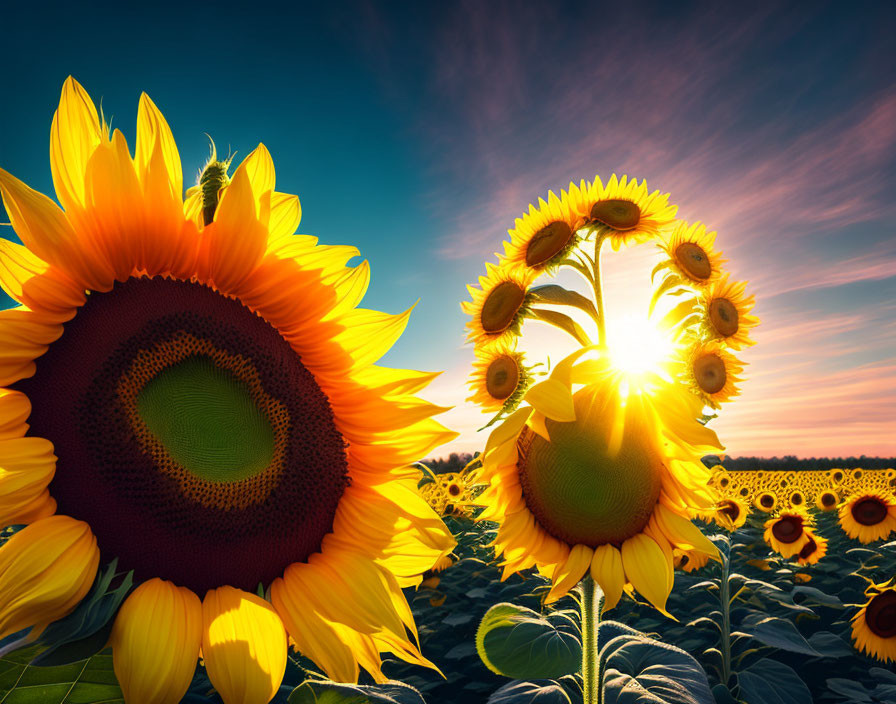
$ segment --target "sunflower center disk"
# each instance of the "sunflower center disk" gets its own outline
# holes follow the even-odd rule
[[[739,318],[737,309],[728,299],[722,298],[716,298],[710,303],[709,310],[709,315],[712,325],[719,334],[724,337],[729,337],[733,335],[738,331],[739,323]]]
[[[736,521],[740,515],[740,507],[734,502],[729,500],[724,502],[718,510],[733,521]]]
[[[640,209],[634,202],[618,199],[609,199],[603,201],[599,201],[593,205],[590,214],[591,218],[616,230],[624,231],[633,229],[639,224],[641,213]]]
[[[882,638],[889,638],[896,637],[896,592],[889,590],[877,595],[872,599],[867,608],[865,617],[868,628],[876,635]]]
[[[486,387],[488,392],[493,398],[501,400],[508,398],[514,393],[519,382],[519,369],[514,359],[508,356],[501,356],[492,361],[487,370],[486,377]]]
[[[621,437],[610,432],[616,419],[606,406],[592,402],[591,396],[578,392],[575,399],[576,421],[565,423],[546,420],[550,442],[526,428],[520,438],[520,479],[526,504],[541,527],[555,537],[571,545],[582,544],[594,547],[609,543],[617,544],[638,533],[647,523],[656,505],[661,487],[661,460],[643,427],[630,417]]]
[[[331,530],[336,507],[348,481],[345,442],[335,425],[328,399],[292,348],[269,323],[236,301],[200,284],[164,279],[132,278],[105,293],[92,293],[46,354],[38,359],[35,376],[16,384],[32,401],[31,433],[52,440],[59,461],[50,489],[60,512],[87,522],[97,537],[104,562],[119,557],[119,569],[135,571],[136,580],[161,577],[200,593],[225,584],[252,591],[278,577],[289,564],[306,560]]]
[[[803,523],[801,519],[791,516],[784,516],[776,521],[772,527],[772,534],[780,543],[789,544],[796,542],[803,534]]]
[[[866,526],[873,526],[879,524],[887,517],[888,509],[880,500],[868,497],[858,501],[852,508],[852,514],[854,519],[860,524]]]
[[[694,362],[693,371],[696,380],[701,389],[706,393],[711,394],[717,393],[723,389],[726,383],[727,377],[724,361],[717,355],[713,354],[709,354],[698,357]]]
[[[526,266],[537,266],[551,259],[563,250],[572,239],[572,230],[566,222],[556,221],[547,225],[533,235],[526,249]]]
[[[709,279],[712,273],[711,263],[703,248],[696,244],[689,242],[684,242],[675,249],[675,257],[680,266],[684,269],[686,273],[694,279],[700,281],[705,281]]]
[[[486,333],[498,333],[508,328],[513,322],[516,315],[523,303],[525,296],[525,291],[517,284],[506,280],[493,288],[484,302],[481,313],[481,324]]]

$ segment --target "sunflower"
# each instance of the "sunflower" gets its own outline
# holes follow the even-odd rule
[[[839,522],[841,527],[850,538],[859,540],[864,545],[878,540],[887,538],[896,528],[896,497],[880,491],[870,490],[856,493],[847,498],[839,508]]]
[[[836,490],[832,489],[825,489],[818,492],[815,498],[815,504],[817,509],[826,512],[836,509],[838,504],[839,504],[840,498]]]
[[[804,506],[806,502],[804,492],[798,489],[791,492],[788,497],[788,501],[791,506],[796,507]]]
[[[745,294],[746,282],[730,282],[727,274],[701,293],[701,307],[704,312],[703,328],[710,339],[719,340],[736,350],[755,344],[748,336],[749,330],[758,324],[759,318],[750,314],[756,299]]]
[[[669,193],[661,194],[657,191],[648,192],[646,181],[629,180],[625,174],[619,180],[614,173],[605,187],[597,175],[589,185],[585,198],[588,219],[593,225],[605,228],[613,249],[618,251],[622,245],[634,244],[651,240],[670,228],[674,222],[677,206],[668,204]]]
[[[736,530],[744,525],[749,514],[749,508],[745,502],[741,501],[734,497],[728,496],[719,501],[711,515],[712,520],[720,526],[732,531]]]
[[[870,598],[852,619],[852,637],[858,650],[883,662],[896,661],[896,587],[893,578],[886,583],[870,585],[864,594]]]
[[[740,391],[737,385],[743,380],[738,376],[743,370],[743,363],[726,350],[724,345],[718,339],[705,342],[697,342],[691,349],[685,364],[685,376],[691,389],[701,399],[704,404],[715,409],[739,395]]]
[[[828,544],[827,540],[810,530],[806,530],[808,540],[797,554],[797,562],[801,565],[808,565],[815,564],[826,554]]]
[[[139,584],[115,617],[112,635],[113,663],[127,702],[178,702],[190,683],[200,649],[210,678],[225,702],[266,702],[277,692],[285,669],[288,638],[334,680],[355,682],[361,667],[383,682],[379,652],[428,665],[408,635],[415,627],[400,587],[411,585],[454,545],[443,524],[416,492],[412,462],[454,436],[430,417],[441,410],[412,396],[436,375],[374,366],[405,329],[409,313],[393,315],[357,308],[369,280],[368,264],[346,267],[357,249],[316,245],[315,238],[293,234],[298,223],[298,199],[275,191],[273,162],[262,144],[243,161],[230,180],[202,228],[185,216],[179,154],[166,120],[145,94],[140,100],[134,158],[119,130],[111,134],[84,89],[69,77],[51,130],[51,164],[56,192],[64,209],[1,169],[0,192],[21,245],[3,241],[0,285],[21,305],[3,313],[0,330],[4,350],[0,370],[0,424],[3,428],[2,524],[29,523],[0,549],[0,638],[30,625],[33,634],[74,608],[95,576],[99,557],[133,573]],[[255,595],[260,585],[269,589],[270,601]]]
[[[768,491],[762,491],[757,493],[753,501],[754,506],[761,511],[768,513],[774,511],[777,506],[778,500],[777,496],[774,492]]]
[[[473,300],[461,304],[462,310],[473,318],[466,324],[469,329],[468,339],[478,345],[508,343],[514,338],[522,323],[528,303],[529,287],[535,275],[532,271],[518,269],[486,263],[486,275],[479,278],[479,288],[467,286]]]
[[[547,202],[539,198],[538,208],[531,204],[527,213],[515,220],[514,229],[509,232],[510,240],[504,242],[505,253],[503,259],[507,266],[542,272],[561,260],[579,241],[576,232],[586,221],[588,208],[585,199],[586,187],[584,181],[580,187],[570,183],[568,192],[562,190],[559,199],[553,192],[549,192]]]
[[[675,548],[673,551],[675,569],[680,569],[686,573],[690,573],[705,567],[709,560],[710,556],[703,553],[691,553]]]
[[[499,522],[495,550],[504,557],[504,576],[535,566],[553,581],[546,601],[559,599],[589,571],[605,593],[607,609],[615,606],[628,582],[663,613],[673,582],[673,548],[718,559],[716,547],[688,520],[691,511],[712,506],[713,494],[707,483],[710,474],[698,457],[720,448],[716,434],[698,422],[701,405],[687,390],[655,378],[638,393],[628,387],[629,382],[603,359],[592,365],[573,365],[587,348],[574,353],[556,365],[549,378],[531,387],[524,398],[530,405],[519,409],[492,432],[483,454],[482,479],[490,484],[476,501],[486,507],[477,519]],[[574,394],[572,385],[582,385]]]
[[[707,232],[705,226],[701,223],[690,224],[684,221],[678,221],[675,228],[665,241],[660,244],[660,248],[668,255],[669,259],[666,265],[670,272],[682,282],[695,287],[703,288],[717,281],[721,274],[721,267],[726,261],[714,248],[716,231]]]
[[[516,351],[507,343],[499,343],[495,345],[487,345],[477,349],[469,386],[474,393],[466,399],[477,404],[486,411],[496,412],[502,409],[513,411],[531,381],[529,372],[524,365],[524,354]]]
[[[769,547],[785,558],[789,558],[800,553],[810,540],[810,534],[808,530],[811,524],[809,517],[803,510],[793,508],[783,510],[776,516],[766,521],[764,525],[765,530],[763,538]]]

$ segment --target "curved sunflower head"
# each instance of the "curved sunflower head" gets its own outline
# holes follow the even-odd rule
[[[469,387],[473,393],[467,400],[475,403],[485,410],[496,412],[502,409],[506,412],[514,410],[532,381],[531,371],[524,363],[524,355],[505,343],[481,346],[476,349],[472,373],[469,382]]]
[[[427,666],[407,632],[414,627],[401,591],[452,548],[454,540],[415,490],[412,463],[455,435],[431,418],[442,409],[414,397],[435,375],[375,365],[399,337],[409,317],[358,308],[369,281],[368,263],[348,264],[358,253],[354,247],[319,247],[315,238],[294,234],[300,215],[298,197],[276,191],[274,161],[261,144],[228,176],[222,166],[185,205],[180,158],[168,124],[148,96],[141,96],[133,157],[121,131],[109,131],[83,87],[68,79],[51,130],[51,169],[60,206],[0,169],[0,192],[22,246],[5,240],[0,247],[0,283],[20,305],[0,315],[0,334],[5,352],[0,373],[0,422],[5,428],[0,504],[3,523],[33,521],[0,549],[0,581],[12,574],[2,566],[35,551],[47,554],[15,578],[20,586],[40,586],[0,605],[1,621],[15,604],[33,606],[25,626],[39,626],[62,603],[73,609],[96,573],[99,553],[150,586],[131,593],[114,622],[113,657],[116,673],[133,684],[129,699],[148,702],[155,685],[163,681],[172,702],[184,695],[201,649],[211,680],[227,701],[270,698],[279,687],[286,660],[287,635],[334,680],[356,681],[361,666],[382,681],[379,652],[390,652]],[[56,578],[45,560],[56,554],[69,577]],[[156,657],[153,642],[162,642],[177,658]],[[254,596],[259,583],[269,587],[270,600]],[[65,521],[82,531],[56,530]]]
[[[863,545],[886,538],[896,530],[896,497],[883,491],[870,490],[855,493],[845,499],[839,510],[839,522],[841,527],[850,538],[859,540]]]
[[[705,225],[699,222],[692,224],[680,220],[673,230],[660,245],[669,258],[667,265],[670,274],[677,277],[681,282],[693,287],[702,288],[710,285],[719,279],[725,261],[715,247],[716,231],[707,232]]]
[[[657,191],[649,192],[645,181],[629,180],[625,174],[619,179],[614,173],[605,185],[597,175],[589,185],[585,200],[588,209],[587,214],[588,221],[594,226],[604,228],[608,233],[613,249],[618,250],[622,245],[635,244],[653,239],[672,227],[677,207],[668,203],[669,194],[661,194]]]
[[[575,355],[558,364],[550,378],[532,387],[524,399],[529,402],[493,431],[483,456],[483,478],[490,484],[478,500],[486,507],[479,519],[500,522],[495,549],[505,557],[505,574],[534,566],[553,579],[548,601],[561,597],[589,570],[607,596],[608,608],[616,603],[628,583],[662,611],[672,585],[672,548],[717,558],[717,550],[688,519],[693,509],[711,506],[708,471],[699,461],[699,453],[708,448],[718,449],[716,436],[697,421],[699,404],[684,389],[668,384],[651,395],[628,394],[624,380],[605,363],[588,367],[580,378],[572,365]],[[583,385],[573,392],[575,381]]]
[[[885,583],[871,585],[866,591],[867,601],[852,619],[852,637],[858,650],[883,662],[896,662],[896,588],[892,579]]]
[[[706,288],[701,295],[701,308],[703,312],[703,329],[706,336],[710,339],[722,341],[730,348],[737,350],[756,343],[749,337],[749,331],[759,323],[759,318],[750,314],[755,304],[755,297],[746,295],[746,282],[731,282],[727,274],[725,276]]]
[[[562,191],[559,199],[553,192],[549,192],[547,201],[539,199],[537,208],[531,204],[527,213],[515,220],[514,228],[509,231],[510,239],[504,243],[504,261],[507,266],[535,272],[550,271],[574,248],[580,239],[577,232],[587,220],[585,185],[583,181],[581,187],[570,183],[568,191]]]
[[[479,278],[479,288],[468,286],[473,301],[462,303],[462,310],[472,318],[467,324],[469,340],[477,344],[491,344],[510,343],[519,332],[529,303],[529,287],[534,275],[530,272],[501,267],[486,263],[487,274]]]
[[[805,510],[789,508],[780,512],[774,517],[765,522],[764,540],[770,548],[785,558],[789,558],[799,554],[802,549],[806,546],[810,539],[811,520]]]
[[[719,525],[730,531],[734,531],[744,525],[750,512],[748,505],[743,501],[733,496],[729,496],[722,499],[718,502],[712,515],[712,519]]]
[[[692,346],[685,363],[684,375],[691,389],[702,401],[707,406],[716,409],[741,393],[737,385],[742,381],[739,375],[743,372],[743,364],[726,349],[724,344],[716,339],[704,342],[699,341]]]
[[[824,557],[827,551],[828,543],[826,539],[810,530],[807,530],[808,541],[806,543],[797,554],[797,562],[801,565],[809,565],[818,563],[819,560]]]

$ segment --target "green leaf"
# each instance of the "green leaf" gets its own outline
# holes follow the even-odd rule
[[[740,631],[766,645],[791,652],[820,657],[824,656],[810,644],[799,632],[793,623],[787,620],[775,617],[766,617],[762,614],[752,614],[746,618],[739,628]]]
[[[860,682],[843,678],[831,678],[826,680],[829,690],[837,694],[847,698],[850,703],[867,702],[873,702],[872,698],[865,686],[860,683]]]
[[[122,704],[124,700],[113,671],[111,652],[107,651],[81,662],[51,667],[32,666],[28,662],[35,656],[39,645],[10,655],[0,661],[0,700],[5,704]]]
[[[828,606],[834,608],[843,608],[843,602],[836,596],[828,594],[816,588],[802,585],[798,585],[793,588],[792,593],[792,599],[794,603],[806,606]]]
[[[542,304],[573,306],[587,313],[592,319],[596,320],[598,316],[597,311],[592,301],[588,298],[576,292],[555,284],[549,284],[531,288],[528,293],[533,296],[535,301]]]
[[[809,644],[819,652],[826,657],[850,657],[855,655],[855,651],[848,643],[838,636],[828,631],[820,631],[811,635],[808,640]]]
[[[806,685],[793,669],[782,663],[764,657],[737,675],[740,691],[740,698],[748,704],[812,704],[812,697]]]
[[[489,697],[487,704],[571,704],[571,700],[565,690],[556,682],[552,680],[540,681],[535,682],[514,680],[498,689]]]
[[[530,315],[534,318],[558,328],[568,333],[582,345],[587,346],[591,345],[592,343],[589,337],[582,327],[575,321],[565,314],[554,311],[536,308],[530,308]]]
[[[716,704],[703,667],[689,654],[679,648],[641,636],[623,635],[609,642],[600,654],[604,676],[603,686],[604,704]]]
[[[581,641],[574,622],[560,612],[545,617],[533,610],[508,603],[500,603],[490,608],[483,618],[476,633],[476,648],[485,666],[497,674],[513,678],[553,679],[578,671],[581,665]]]
[[[408,685],[398,682],[389,682],[384,684],[367,686],[321,681],[307,680],[290,694],[287,700],[289,704],[425,704],[425,700],[419,691]]]

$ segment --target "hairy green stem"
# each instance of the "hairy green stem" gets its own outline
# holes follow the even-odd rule
[[[597,311],[598,342],[602,349],[606,349],[607,345],[606,323],[602,290],[602,281],[601,260],[603,245],[605,238],[601,232],[598,232],[595,241],[595,247],[593,264],[594,274],[592,285]]]
[[[603,594],[599,586],[590,575],[586,575],[581,583],[582,594],[581,607],[582,637],[582,658],[583,700],[584,704],[601,704],[602,698],[602,690],[601,675],[599,667],[598,631],[603,605]]]
[[[730,605],[731,599],[729,585],[729,558],[722,554],[722,573],[720,583],[720,600],[722,619],[720,650],[722,655],[722,684],[727,688],[731,675],[731,634]]]

